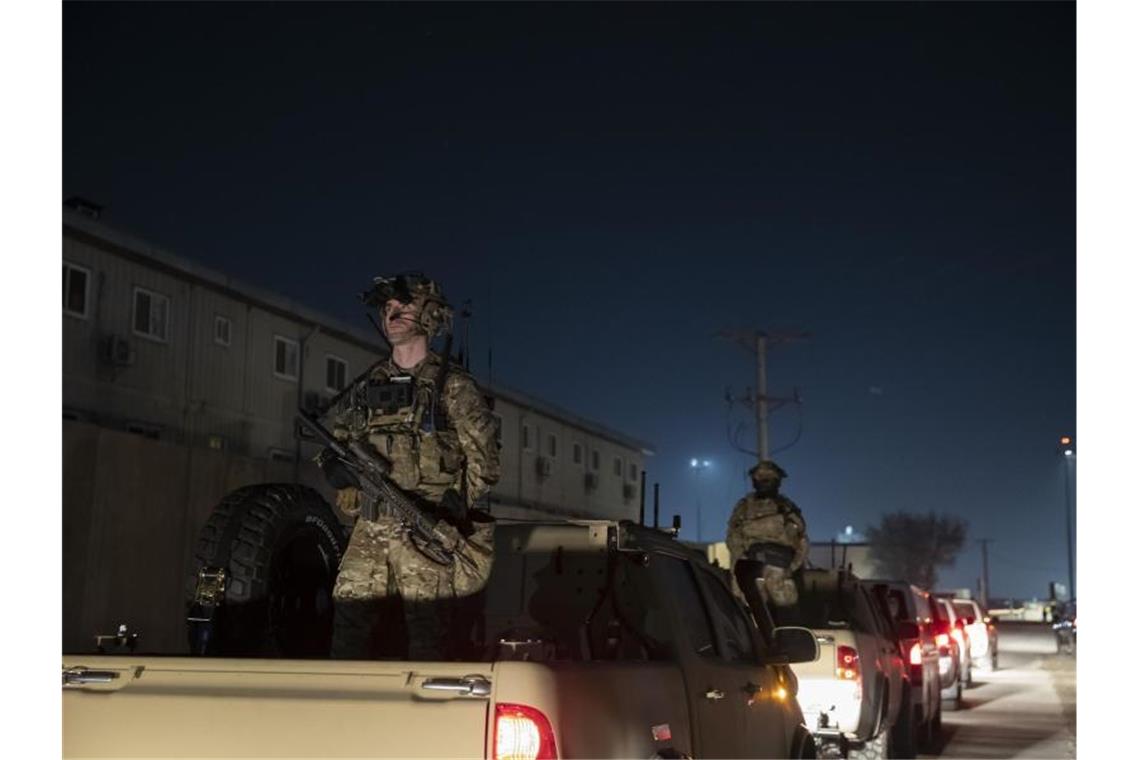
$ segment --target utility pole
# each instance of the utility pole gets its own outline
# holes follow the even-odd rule
[[[715,336],[734,340],[743,347],[756,355],[756,388],[754,398],[738,399],[743,402],[754,404],[757,432],[757,454],[759,462],[769,458],[768,418],[769,402],[776,402],[781,405],[788,402],[799,402],[798,397],[786,398],[777,398],[769,396],[767,392],[767,382],[766,353],[769,345],[781,344],[811,337],[808,332],[791,332],[771,333],[758,329],[749,330],[721,330]]]
[[[1065,482],[1065,501],[1066,505],[1065,517],[1067,548],[1069,591],[1069,599],[1075,599],[1074,551],[1073,530],[1072,525],[1073,521],[1072,510],[1070,467],[1073,460],[1071,456],[1064,462]]]
[[[992,542],[992,539],[979,539],[977,542],[981,544],[982,552],[982,563],[983,567],[982,572],[981,600],[983,610],[988,609],[989,602],[988,597],[990,590],[988,563],[988,544]]]
[[[769,453],[767,423],[767,410],[766,354],[767,342],[767,335],[757,330],[756,337],[757,371],[756,390],[756,406],[758,454],[761,461],[769,459]]]
[[[1071,476],[1070,469],[1075,467],[1075,442],[1072,435],[1062,435],[1058,442],[1058,451],[1062,454],[1065,479],[1064,489],[1065,493],[1065,521],[1067,550],[1069,587],[1068,591],[1069,599],[1075,599],[1075,581],[1074,558],[1073,527],[1074,518],[1071,491]]]

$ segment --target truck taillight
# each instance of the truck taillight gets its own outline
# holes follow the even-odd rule
[[[909,661],[911,665],[922,665],[922,651],[920,642],[916,642],[912,646],[909,653]]]
[[[557,756],[554,734],[549,720],[540,710],[526,705],[505,703],[498,703],[495,708],[495,727],[493,751],[493,760],[556,760]]]
[[[859,676],[859,660],[857,651],[853,647],[841,645],[837,647],[836,662],[836,676],[841,680],[858,680]]]
[[[935,642],[938,647],[948,647],[950,638],[948,634],[944,633],[938,633],[935,638]]]

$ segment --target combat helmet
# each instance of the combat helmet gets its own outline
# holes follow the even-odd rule
[[[437,283],[419,272],[410,271],[400,273],[390,277],[380,276],[373,278],[373,285],[371,289],[360,294],[360,298],[366,304],[375,308],[382,308],[391,298],[405,304],[416,303],[418,311],[417,323],[430,339],[440,334],[449,333],[452,328],[453,311]]]
[[[788,477],[786,472],[773,461],[769,460],[763,460],[752,468],[747,472],[753,481],[771,479],[776,479],[781,480]]]

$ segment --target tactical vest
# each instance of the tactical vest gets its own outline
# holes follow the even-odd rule
[[[452,429],[440,391],[443,387],[437,381],[440,368],[438,358],[433,355],[412,373],[401,370],[390,363],[378,367],[366,381],[367,411],[363,434],[376,450],[392,463],[391,478],[402,489],[416,492],[432,501],[438,501],[446,489],[451,488],[461,492],[464,458],[457,433]]]

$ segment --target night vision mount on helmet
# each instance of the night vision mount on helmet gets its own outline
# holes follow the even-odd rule
[[[764,460],[751,468],[748,473],[752,480],[769,479],[776,479],[781,480],[788,477],[786,472],[774,462],[770,460]]]
[[[360,294],[360,298],[366,305],[381,309],[388,301],[393,299],[403,304],[417,304],[419,311],[417,322],[429,338],[442,334],[450,334],[452,327],[453,309],[444,296],[438,284],[420,272],[405,272],[389,277],[380,276],[373,278],[373,288]]]

